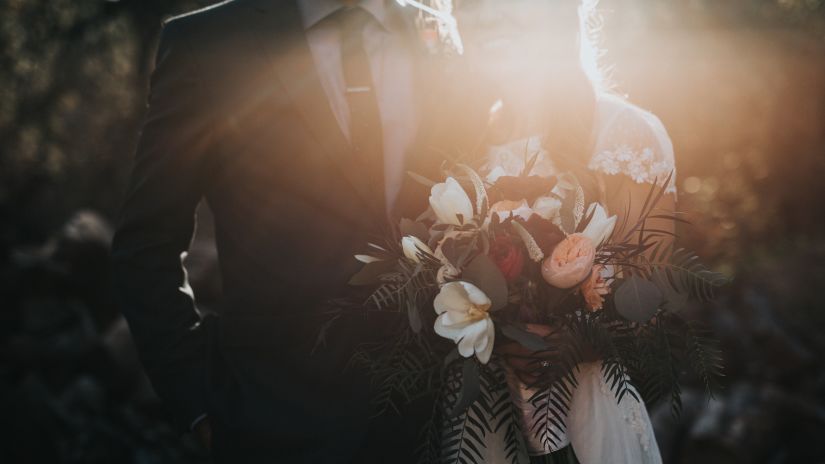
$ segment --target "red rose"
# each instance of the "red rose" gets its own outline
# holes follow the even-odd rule
[[[497,236],[490,246],[490,256],[494,262],[501,271],[508,283],[514,281],[521,273],[524,266],[525,259],[523,250],[513,242],[509,236],[502,234]]]

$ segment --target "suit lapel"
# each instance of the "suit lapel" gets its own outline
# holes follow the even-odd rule
[[[294,1],[282,2],[271,0],[250,0],[248,4],[252,7],[260,22],[252,27],[257,43],[266,52],[269,69],[282,85],[286,93],[286,97],[297,109],[306,125],[322,147],[324,153],[339,172],[356,192],[361,201],[368,206],[370,201],[366,184],[367,180],[363,178],[352,159],[350,146],[331,110],[330,104],[321,83],[301,22],[300,13]]]

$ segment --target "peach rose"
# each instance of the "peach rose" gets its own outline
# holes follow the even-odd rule
[[[590,277],[582,283],[579,289],[584,297],[587,306],[592,312],[603,308],[604,296],[608,294],[610,290],[609,286],[602,275],[602,271],[604,270],[604,266],[600,265],[595,265],[592,269]]]
[[[562,289],[571,288],[579,284],[590,275],[595,256],[595,247],[591,239],[579,233],[570,235],[555,246],[550,257],[543,260],[541,272],[543,277],[549,284]]]

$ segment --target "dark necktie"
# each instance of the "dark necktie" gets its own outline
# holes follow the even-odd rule
[[[363,42],[363,32],[365,27],[372,19],[371,15],[360,7],[344,8],[336,15],[340,25],[341,56],[347,99],[350,115],[349,132],[355,167],[363,172],[362,180],[364,192],[369,196],[369,202],[379,216],[385,213],[385,194],[382,129],[376,94],[368,59]]]

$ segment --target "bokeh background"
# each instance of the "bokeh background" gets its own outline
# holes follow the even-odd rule
[[[661,117],[674,141],[679,172],[679,210],[688,211],[694,226],[681,228],[682,243],[734,279],[714,304],[690,308],[688,316],[706,321],[723,343],[727,368],[723,390],[711,400],[692,379],[685,378],[683,416],[673,420],[666,405],[651,408],[660,446],[667,463],[825,463],[825,309],[820,296],[825,287],[825,48],[825,0],[602,0],[604,59],[616,90]],[[109,287],[107,256],[112,221],[128,174],[161,19],[213,2],[173,0],[2,0],[0,7],[0,462],[128,463],[205,462],[206,455],[189,436],[180,439],[167,423],[143,373]],[[199,305],[207,310],[220,291],[210,239],[209,214],[205,212],[188,264]]]

